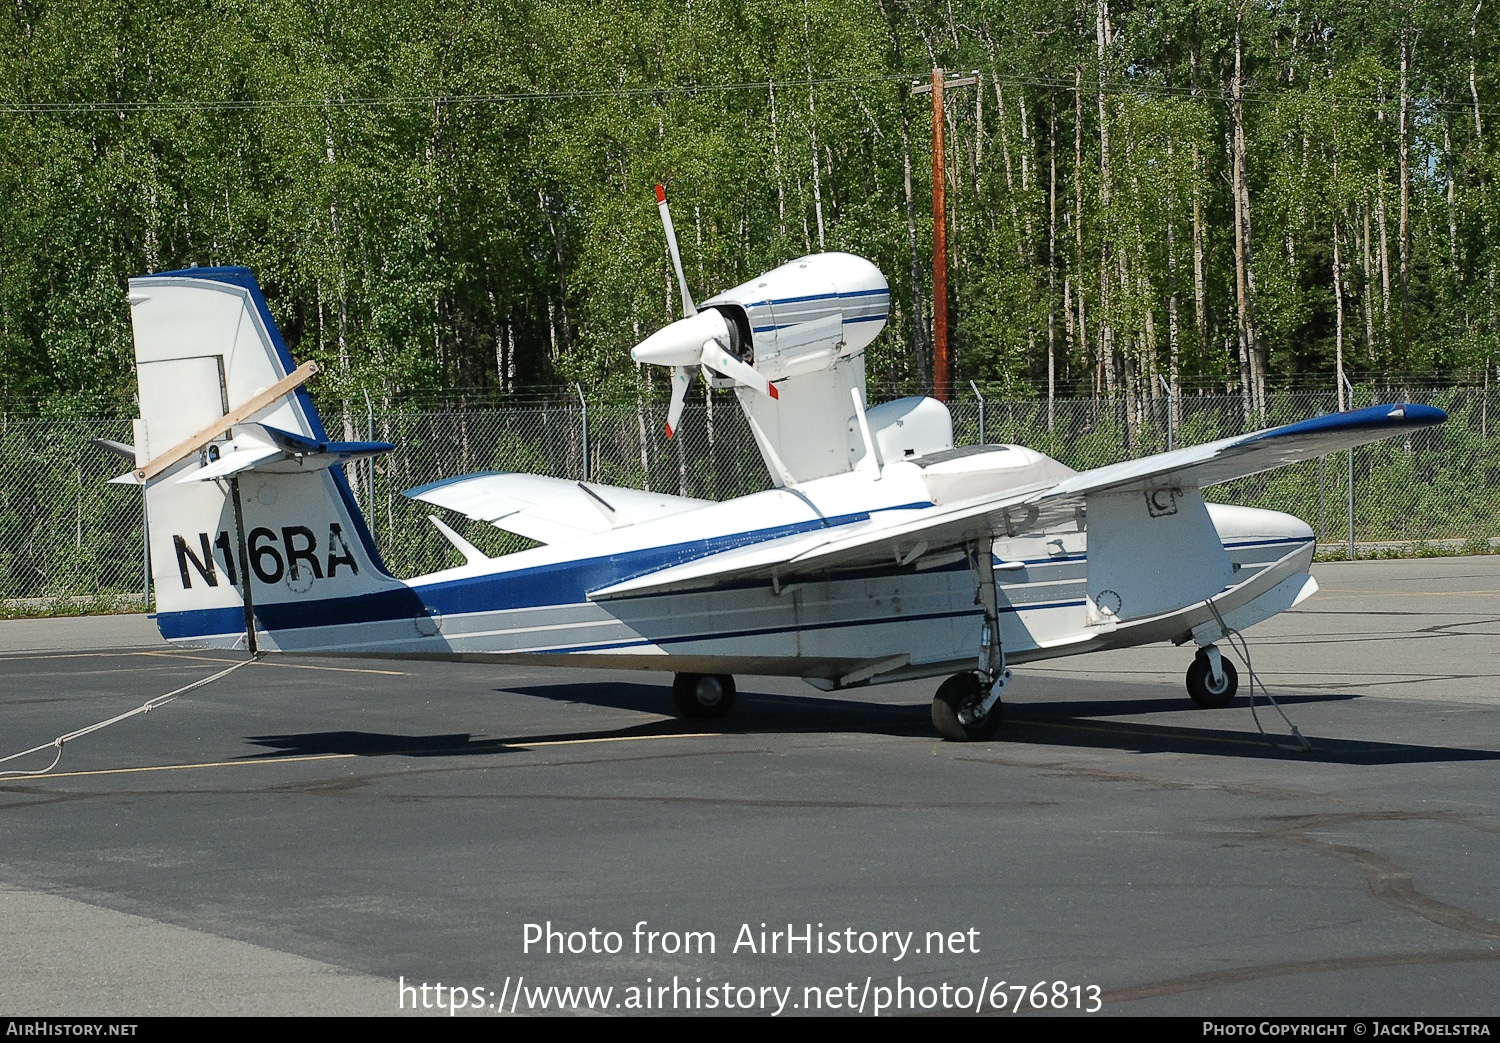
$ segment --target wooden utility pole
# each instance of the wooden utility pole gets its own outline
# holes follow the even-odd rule
[[[930,92],[932,96],[933,246],[933,381],[935,398],[946,403],[951,382],[948,354],[946,203],[945,196],[944,90],[946,86],[961,86],[978,84],[978,75],[947,80],[944,68],[934,67],[930,85],[914,87],[913,94]]]
[[[933,238],[933,295],[934,389],[939,401],[947,402],[950,382],[948,353],[947,306],[947,260],[944,120],[944,69],[935,66],[932,75],[931,87],[932,101]]]

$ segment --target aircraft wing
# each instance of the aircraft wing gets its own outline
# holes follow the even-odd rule
[[[1355,411],[1327,415],[1292,424],[1090,470],[1059,483],[1057,492],[1097,492],[1110,489],[1147,488],[1170,486],[1205,487],[1318,457],[1406,432],[1439,424],[1448,418],[1443,410],[1425,405],[1401,404],[1374,406]]]
[[[441,481],[403,492],[412,499],[458,511],[468,517],[543,543],[558,543],[703,507],[709,501],[538,475],[500,472],[487,472]]]
[[[590,596],[601,599],[695,589],[762,580],[784,583],[831,570],[911,561],[994,534],[1018,535],[1064,522],[1086,509],[1090,500],[1138,491],[1163,497],[1159,506],[1173,514],[1184,491],[1232,480],[1443,422],[1447,416],[1440,408],[1396,404],[1331,415],[1089,470],[1054,482],[997,492],[917,512],[916,516],[891,524],[886,517],[772,540],[671,567],[596,591]]]
[[[788,536],[726,551],[648,574],[592,592],[593,600],[707,588],[759,579],[788,582],[831,569],[893,563],[968,543],[983,532],[1006,531],[1007,511],[1016,511],[1015,521],[1023,520],[1022,508],[1038,488],[1032,487],[917,512],[917,517],[893,525],[880,518]],[[1047,518],[1071,517],[1075,508],[1071,505],[1048,510]],[[1041,512],[1024,511],[1027,528],[1042,527]]]

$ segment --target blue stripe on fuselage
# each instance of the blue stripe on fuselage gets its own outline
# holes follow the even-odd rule
[[[884,312],[874,315],[855,317],[846,317],[843,321],[845,325],[863,322],[876,321],[884,322],[888,317],[888,313]],[[784,323],[777,325],[754,327],[753,332],[761,333],[794,327],[803,324],[806,320],[799,320],[795,322]]]
[[[773,307],[824,300],[851,300],[861,297],[889,297],[889,289],[871,289],[809,295],[776,299],[768,299],[746,305],[747,308]]]
[[[444,615],[568,605],[587,602],[588,592],[719,553],[789,536],[868,520],[873,512],[859,512],[685,542],[446,581],[422,583],[348,597],[261,604],[254,605],[256,618],[266,630],[273,631],[412,619],[430,612]],[[244,629],[243,607],[236,607],[158,614],[158,624],[167,640],[235,633]],[[912,503],[878,510],[907,510],[931,507],[930,503]]]

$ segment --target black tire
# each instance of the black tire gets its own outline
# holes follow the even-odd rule
[[[953,741],[984,741],[992,738],[1000,724],[1002,716],[1001,704],[998,700],[984,717],[975,717],[976,708],[982,704],[987,693],[974,672],[953,675],[942,683],[933,699],[931,715],[934,727],[946,739]]]
[[[682,717],[693,719],[710,719],[723,717],[730,711],[735,700],[736,688],[732,675],[710,675],[681,673],[674,676],[673,695],[675,704]]]
[[[1188,694],[1194,703],[1203,708],[1219,708],[1229,705],[1236,696],[1238,683],[1237,671],[1232,662],[1221,656],[1223,680],[1217,687],[1213,682],[1211,662],[1206,654],[1200,654],[1187,670],[1186,683]]]

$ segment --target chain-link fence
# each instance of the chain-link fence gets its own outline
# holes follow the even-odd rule
[[[96,436],[129,442],[130,420],[115,418],[17,419],[0,416],[0,601],[26,599],[48,603],[72,600],[99,602],[105,608],[133,593],[138,598],[145,585],[141,494],[136,488],[106,485],[108,479],[127,469],[123,459],[90,443]]]
[[[587,404],[579,397],[523,406],[435,410],[377,407],[329,417],[334,437],[372,438],[397,445],[390,455],[348,466],[348,477],[392,572],[409,577],[461,561],[425,517],[434,509],[400,495],[404,489],[477,470],[534,472],[709,499],[723,499],[769,488],[769,479],[742,413],[730,395],[717,393],[687,407],[676,439],[664,438],[664,401]],[[1323,543],[1486,541],[1500,532],[1500,394],[1477,389],[1419,388],[1374,391],[1356,388],[1357,402],[1410,400],[1440,406],[1451,414],[1447,425],[1358,449],[1348,452],[1212,488],[1210,500],[1285,510],[1309,522]],[[104,484],[127,465],[89,442],[95,436],[129,441],[128,418],[18,419],[0,418],[0,602],[26,608],[139,603],[145,575],[140,490]],[[958,445],[984,441],[1029,445],[1079,470],[1329,412],[1337,407],[1332,392],[1273,395],[1268,417],[1247,424],[1239,395],[1093,399],[984,399],[972,392],[950,403]],[[445,516],[446,520],[489,554],[518,549],[526,543],[491,527]]]

